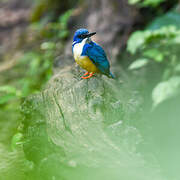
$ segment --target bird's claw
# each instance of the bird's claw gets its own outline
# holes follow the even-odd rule
[[[88,72],[86,73],[80,78],[84,79],[88,79],[92,77],[94,73],[90,73]],[[87,75],[89,74],[89,76],[86,76]],[[85,75],[86,77],[84,77]]]
[[[89,73],[90,72],[86,72],[83,76],[87,76]]]

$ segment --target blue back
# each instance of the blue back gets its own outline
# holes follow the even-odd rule
[[[90,43],[85,44],[83,48],[82,55],[85,55],[89,57],[90,59],[97,67],[101,72],[102,73],[108,75],[109,75],[110,71],[110,66],[106,55],[103,49],[102,48],[102,47],[95,43],[91,41]]]

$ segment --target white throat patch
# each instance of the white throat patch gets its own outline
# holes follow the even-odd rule
[[[83,41],[74,45],[73,50],[74,57],[77,58],[81,57],[81,55],[83,50],[84,44],[85,46],[87,39],[88,41],[88,38],[84,38],[86,39],[83,39]]]

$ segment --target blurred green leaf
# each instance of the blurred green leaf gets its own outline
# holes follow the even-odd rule
[[[177,34],[173,39],[169,41],[169,44],[180,44],[180,34]]]
[[[176,28],[180,28],[180,13],[178,13],[173,11],[171,12],[170,12],[157,18],[148,25],[146,29],[149,30],[156,30],[163,27],[163,26],[167,26],[172,25],[176,27]]]
[[[10,93],[15,94],[16,94],[16,88],[12,86],[7,85],[5,86],[0,86],[0,92]]]
[[[142,0],[128,0],[128,3],[132,5],[133,5],[141,1]]]
[[[163,54],[157,49],[148,49],[150,50],[145,50],[147,51],[143,52],[143,55],[149,58],[151,58],[158,62],[162,62],[163,60]]]
[[[17,133],[12,137],[11,144],[11,148],[13,151],[16,150],[18,145],[22,144],[22,140],[23,134],[21,133]]]
[[[6,103],[11,100],[15,99],[19,97],[21,97],[21,91],[17,90],[15,87],[6,85],[7,86],[1,86],[0,89],[0,93],[1,91],[2,95],[0,95],[0,104],[2,104]]]
[[[40,56],[35,56],[37,57],[32,58],[30,62],[28,71],[26,72],[31,76],[33,76],[37,74],[39,70],[41,61]]]
[[[133,54],[137,52],[138,48],[139,49],[143,50],[142,49],[150,44],[150,43],[154,42],[158,42],[159,45],[161,45],[161,43],[167,43],[171,40],[178,36],[180,36],[180,30],[179,30],[174,26],[166,26],[168,27],[163,27],[159,29],[155,30],[151,30],[139,31],[134,32],[130,37],[128,41],[127,48],[128,51]]]
[[[6,94],[2,96],[0,96],[0,104],[4,104],[8,102],[17,98],[18,97],[14,94]]]
[[[64,14],[59,17],[59,22],[61,26],[61,28],[66,29],[67,28],[67,24],[70,17],[73,11],[72,9],[69,10],[64,13]]]
[[[61,39],[68,37],[69,33],[67,30],[63,30],[65,31],[61,31],[58,33],[58,37]]]
[[[56,46],[54,42],[45,42],[41,44],[41,49],[44,50],[50,50],[55,48]]]
[[[145,7],[150,6],[155,7],[159,5],[161,3],[165,1],[166,0],[128,0],[128,3],[132,5],[137,4],[141,7]]]
[[[176,76],[171,78],[167,81],[165,81],[158,84],[154,89],[152,93],[153,105],[154,107],[158,105],[158,104],[162,102],[179,94],[180,92],[180,77]]]
[[[174,71],[176,72],[180,72],[180,65],[179,63],[176,67],[175,65]]]
[[[148,36],[148,32],[146,30],[146,33],[142,31],[137,31],[133,33],[130,37],[128,41],[127,48],[127,50],[133,54],[137,51],[137,49],[141,47],[145,42],[146,36]]]
[[[155,7],[159,5],[161,3],[165,1],[166,0],[145,0],[142,2],[142,6],[146,6],[144,7],[148,6],[152,6]]]
[[[131,64],[130,65],[128,69],[132,70],[141,68],[142,67],[148,64],[149,60],[144,58],[140,59],[139,59],[135,61]]]

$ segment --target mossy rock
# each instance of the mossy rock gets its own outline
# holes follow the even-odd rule
[[[105,76],[98,75],[86,80],[80,78],[80,72],[76,67],[66,66],[56,74],[49,82],[46,87],[41,93],[32,96],[27,99],[23,106],[24,118],[24,149],[27,159],[35,163],[35,177],[38,179],[62,179],[72,180],[81,179],[85,180],[96,179],[105,179],[144,180],[144,177],[149,177],[145,180],[156,179],[156,175],[160,179],[158,172],[154,173],[151,167],[147,165],[144,159],[136,153],[136,148],[141,138],[139,131],[129,125],[129,119],[136,116],[141,104],[138,97],[134,98],[128,89],[125,91],[125,87],[117,80],[110,79]]]

